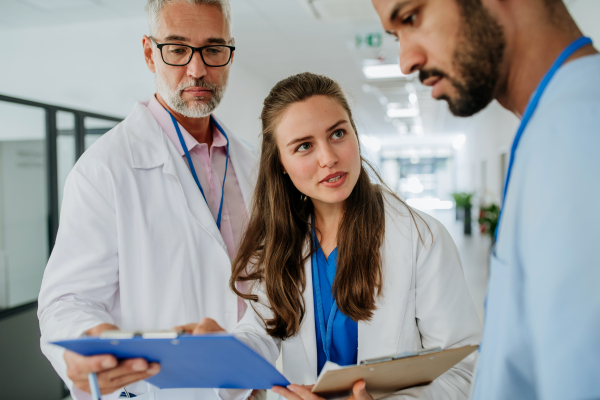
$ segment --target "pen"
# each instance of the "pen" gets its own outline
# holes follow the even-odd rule
[[[90,388],[91,393],[94,400],[101,400],[101,395],[98,382],[96,373],[89,373],[88,377]]]

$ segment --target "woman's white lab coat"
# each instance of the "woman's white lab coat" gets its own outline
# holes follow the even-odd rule
[[[57,240],[45,272],[40,294],[38,315],[40,321],[42,349],[62,378],[69,383],[62,351],[58,346],[48,345],[48,341],[78,337],[85,331],[101,323],[115,324],[125,330],[146,330],[169,329],[177,325],[199,321],[204,317],[211,317],[230,330],[237,322],[237,297],[227,288],[232,266],[226,248],[214,220],[183,159],[145,106],[137,103],[130,115],[120,124],[97,141],[79,160],[67,179]],[[246,204],[251,200],[253,185],[250,177],[257,161],[251,148],[219,122],[230,138],[230,158]],[[214,390],[181,390],[161,391],[150,395],[150,399],[196,399],[217,398]],[[144,383],[130,386],[132,393],[138,394],[157,389]],[[90,399],[89,395],[74,389],[76,399]],[[106,400],[116,396],[102,396]]]
[[[422,221],[416,218],[424,244],[420,241],[418,232],[405,205],[386,193],[385,241],[381,250],[383,257],[383,292],[377,303],[377,308],[371,321],[358,323],[358,361],[430,347],[450,348],[476,344],[480,341],[481,325],[464,277],[456,246],[446,230],[439,222],[427,214],[418,213],[431,229],[431,233]],[[263,323],[251,306],[233,332],[237,336],[251,346],[273,364],[281,351],[283,374],[290,382],[298,384],[315,384],[317,377],[317,357],[311,262],[309,257],[305,265],[306,287],[304,292],[305,316],[297,335],[283,341],[272,338],[266,334]],[[413,398],[443,400],[468,398],[476,354],[473,354],[427,386],[409,389],[394,395],[395,400]],[[257,312],[270,317],[270,312],[264,305],[257,305]],[[225,399],[228,393],[220,392]],[[264,299],[264,293],[258,293]]]

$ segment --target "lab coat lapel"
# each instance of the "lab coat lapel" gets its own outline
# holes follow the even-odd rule
[[[226,246],[212,214],[193,177],[183,159],[169,140],[165,133],[163,136],[164,144],[169,147],[170,156],[165,163],[163,169],[163,173],[173,175],[179,183],[187,206],[191,214],[198,224],[210,234],[221,246],[227,254]]]
[[[408,304],[409,296],[414,296],[414,291],[411,291],[413,270],[412,254],[407,246],[399,246],[398,243],[407,242],[412,243],[412,239],[402,234],[397,224],[404,222],[395,220],[399,218],[390,218],[390,212],[386,212],[386,225],[385,240],[381,252],[383,257],[382,262],[386,279],[383,283],[382,293],[377,302],[377,308],[371,320],[358,322],[358,350],[357,361],[394,354],[398,352],[400,334],[404,321],[407,306],[414,306],[414,303]],[[403,287],[398,287],[399,281]]]
[[[305,267],[306,287],[304,293],[305,315],[300,327],[300,334],[314,381],[317,379],[317,346],[315,326],[314,301],[313,297],[312,268],[311,259],[309,256],[305,263]]]
[[[187,207],[195,221],[210,235],[218,242],[228,256],[225,244],[217,227],[213,217],[187,166],[173,144],[162,130],[150,111],[143,104],[137,103],[132,112],[126,120],[126,127],[132,163],[132,167],[136,169],[148,169],[163,166],[163,173],[173,175],[178,186],[173,190],[179,190]]]
[[[229,160],[234,169],[243,198],[247,208],[249,210],[253,194],[253,190],[255,185],[256,176],[255,176],[257,161],[252,148],[249,144],[245,142],[232,133],[222,121],[213,115],[213,117],[216,121],[224,130],[229,140],[230,146],[230,151]]]

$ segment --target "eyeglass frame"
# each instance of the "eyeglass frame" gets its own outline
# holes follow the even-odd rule
[[[185,66],[189,64],[192,60],[194,53],[198,52],[204,64],[208,67],[223,67],[229,64],[234,51],[235,51],[235,46],[225,45],[210,45],[199,47],[195,47],[183,44],[173,43],[164,43],[158,44],[154,38],[150,36],[151,40],[159,50],[161,55],[161,58],[165,64],[172,66]],[[187,63],[183,64],[171,64],[166,62],[163,55],[162,51],[162,47],[167,45],[171,45],[182,46],[190,48],[192,52],[189,59]],[[207,64],[203,57],[202,50],[211,47],[225,47],[230,49],[230,53],[229,58],[225,64],[215,66]]]

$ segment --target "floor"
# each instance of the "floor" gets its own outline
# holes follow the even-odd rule
[[[483,321],[483,307],[488,278],[489,256],[491,242],[490,238],[479,233],[477,223],[473,223],[472,236],[465,236],[463,233],[463,221],[455,221],[455,210],[438,210],[430,213],[444,225],[449,232],[455,242],[460,254],[467,283],[472,297],[481,320]],[[268,396],[268,400],[276,399],[278,397],[269,391]],[[69,400],[72,398],[68,397],[63,400]]]

